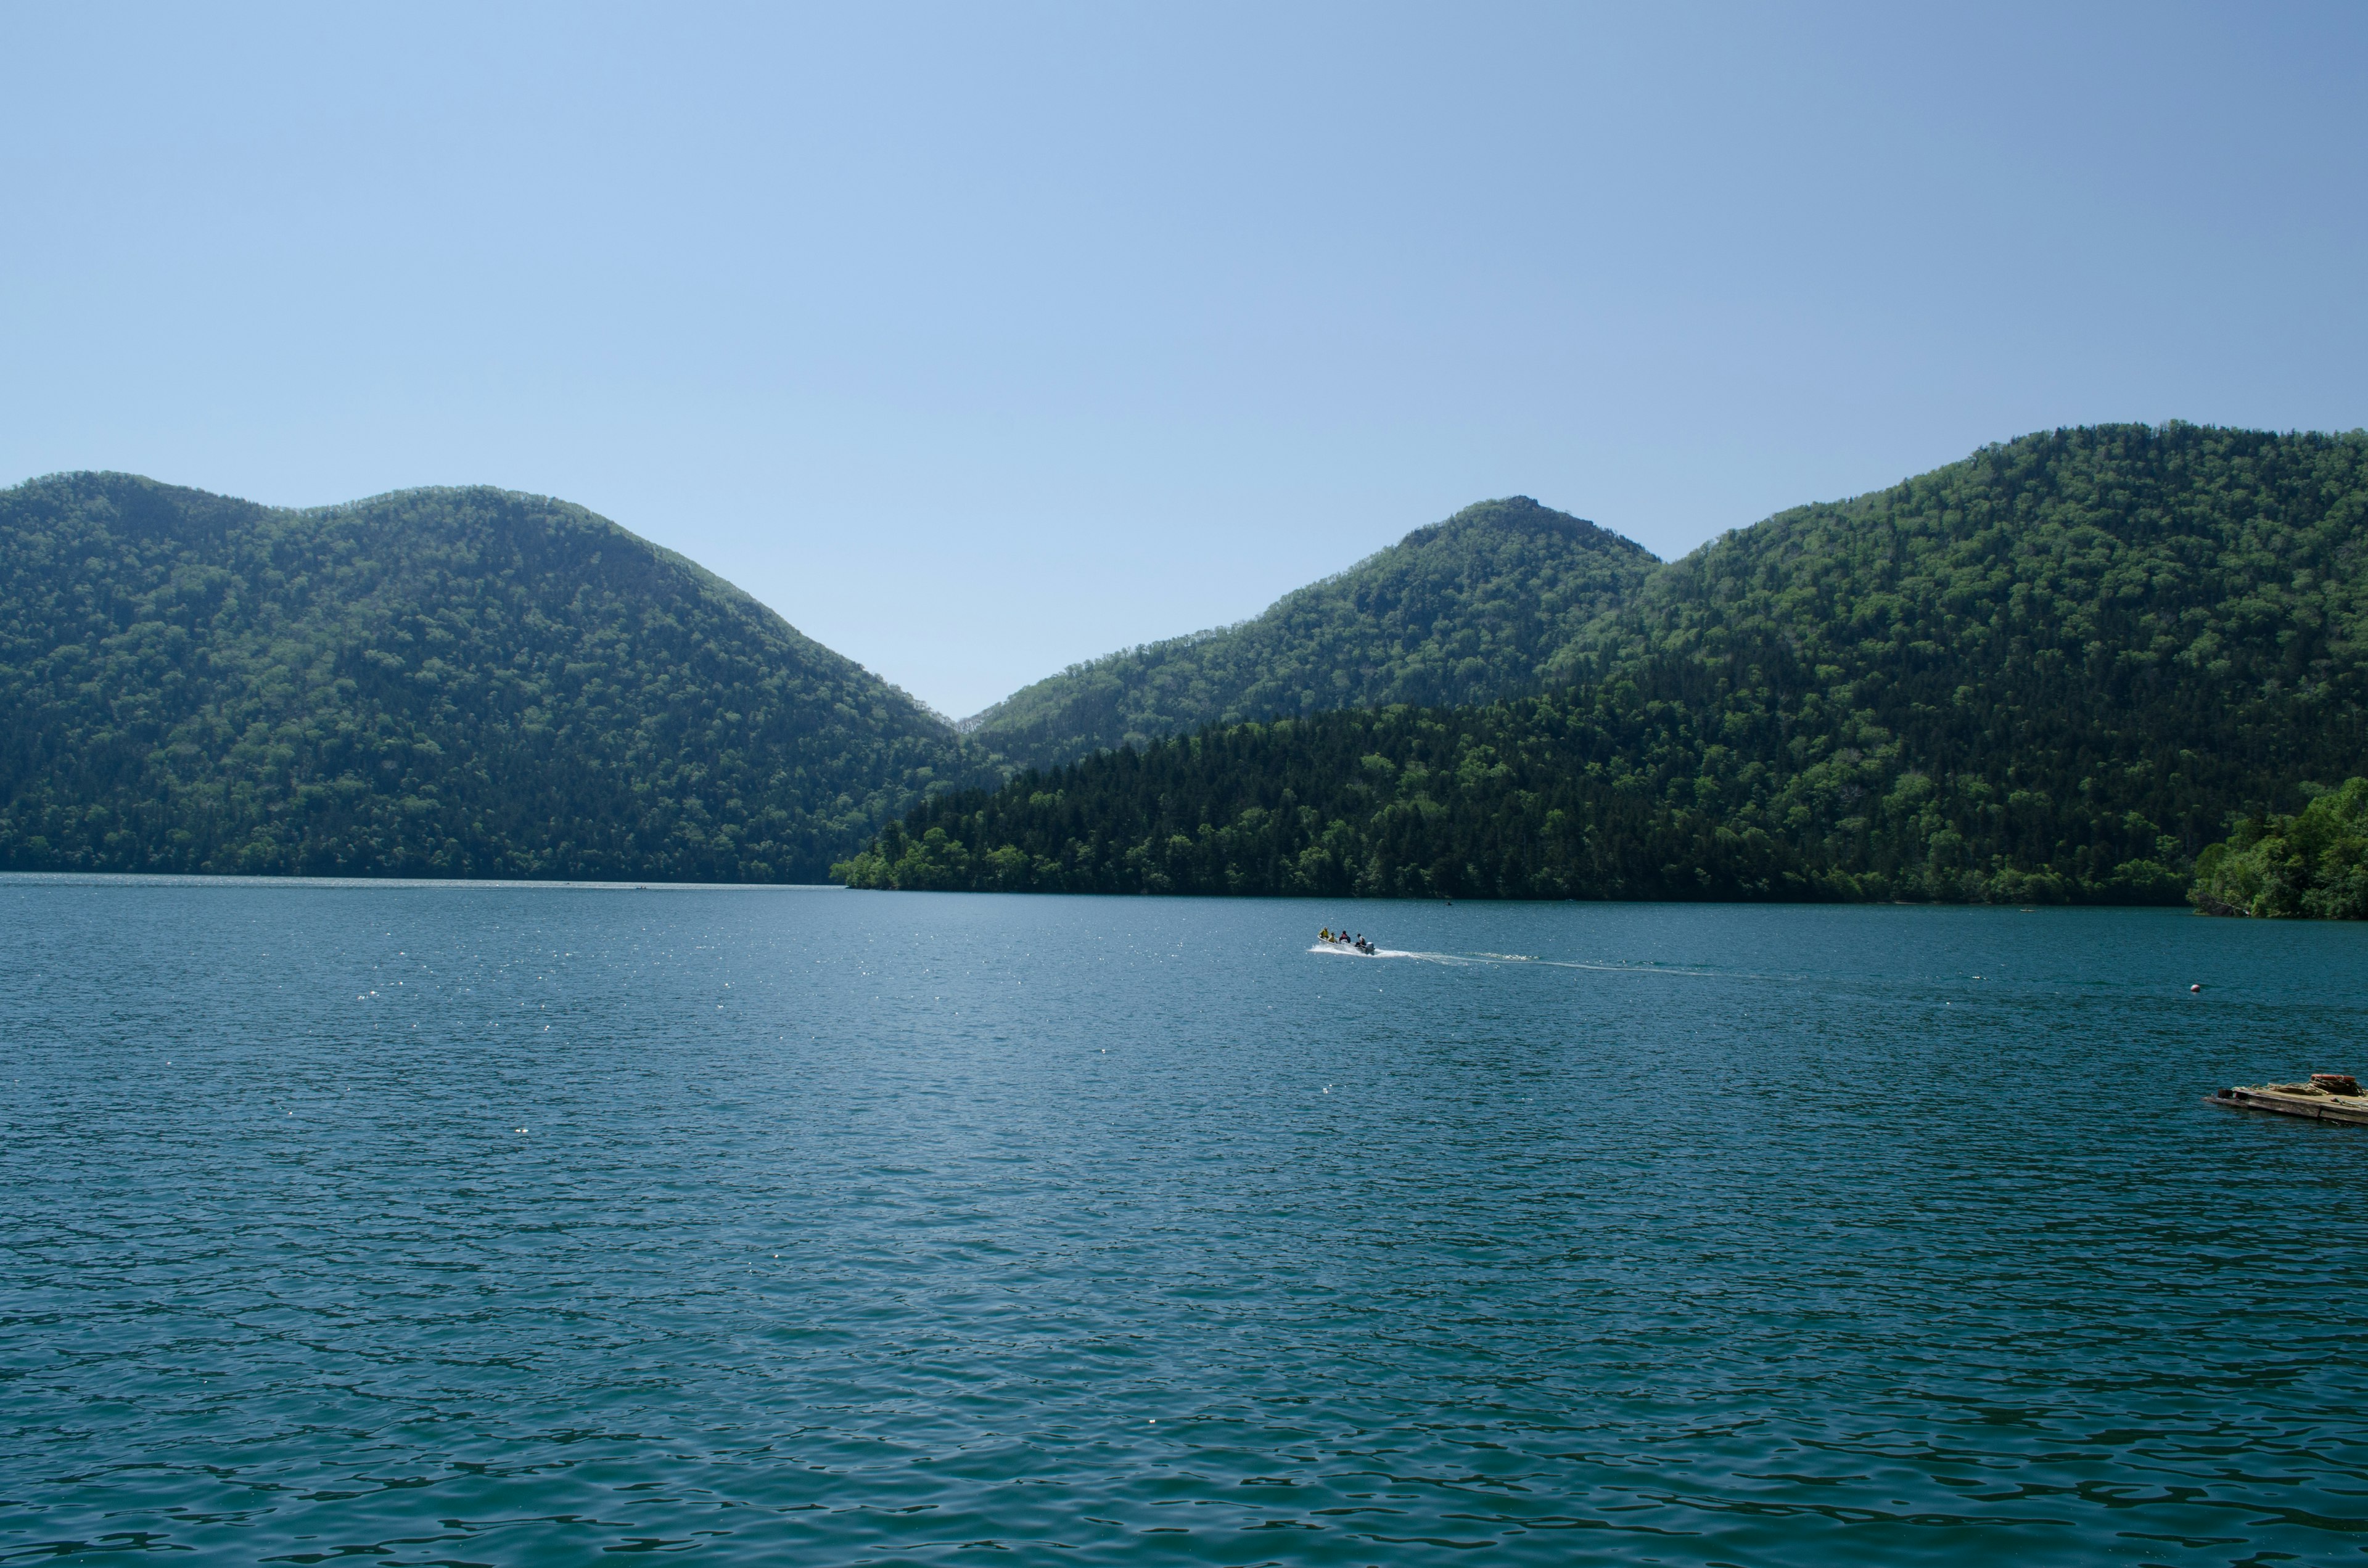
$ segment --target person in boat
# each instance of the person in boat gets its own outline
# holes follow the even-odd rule
[[[1328,926],[1319,930],[1319,939],[1328,943],[1332,938],[1332,935]]]

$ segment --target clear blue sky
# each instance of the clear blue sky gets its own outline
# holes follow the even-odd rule
[[[116,468],[279,504],[326,503],[409,485],[483,482],[575,499],[735,579],[804,630],[951,713],[966,713],[1076,658],[1235,619],[1478,497],[1529,493],[1673,555],[1792,503],[1862,492],[2039,426],[2135,418],[2342,430],[2368,417],[2368,6],[6,6],[0,17],[0,483],[67,468]]]

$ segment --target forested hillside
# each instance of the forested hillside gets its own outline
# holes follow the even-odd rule
[[[962,776],[963,750],[948,724],[710,574],[575,506],[487,489],[420,490],[313,511],[275,509],[119,474],[40,479],[0,494],[0,868],[22,869],[811,881],[936,781]]]
[[[970,722],[973,737],[1018,765],[1048,767],[1217,722],[1393,703],[1465,704],[1537,689],[1551,678],[1547,666],[1594,620],[1623,601],[1657,563],[1642,547],[1583,520],[1516,497],[1474,505],[1328,579],[1291,594],[1251,622],[1108,656],[1028,687]]]
[[[2335,788],[2317,791],[2300,812],[2258,815],[2239,822],[2227,842],[2208,846],[2198,858],[2191,902],[2209,915],[2277,918],[2368,919],[2368,778],[2352,777]]]
[[[2294,809],[2305,785],[2357,773],[2367,739],[2361,666],[2368,581],[2368,436],[2271,435],[2174,425],[2064,430],[2015,440],[1873,495],[1787,512],[1664,567],[1573,635],[1550,663],[1569,683],[1547,698],[1456,710],[1345,713],[1218,730],[926,804],[844,871],[858,885],[1535,896],[1891,897],[2173,901],[2232,815]]]

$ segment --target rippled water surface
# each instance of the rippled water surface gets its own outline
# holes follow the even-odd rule
[[[2368,930],[2204,921],[2166,912],[1308,903],[575,888],[184,883],[13,878],[0,895],[0,1562],[173,1552],[220,1562],[560,1562],[642,1549],[731,1562],[2328,1563],[2368,1553],[2368,1131],[2223,1111],[2200,1103],[2214,1085],[2368,1064]],[[1310,951],[1315,927],[1345,919],[1398,956]]]

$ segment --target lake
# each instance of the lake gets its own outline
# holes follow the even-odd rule
[[[0,879],[0,1562],[172,1553],[237,1562],[547,1563],[644,1550],[717,1562],[2258,1563],[2368,1555],[2368,1132],[2204,1106],[2215,1085],[2368,1065],[2368,930],[2135,911],[1264,902],[18,877]],[[1318,926],[1345,923],[1404,957],[1311,952]]]

